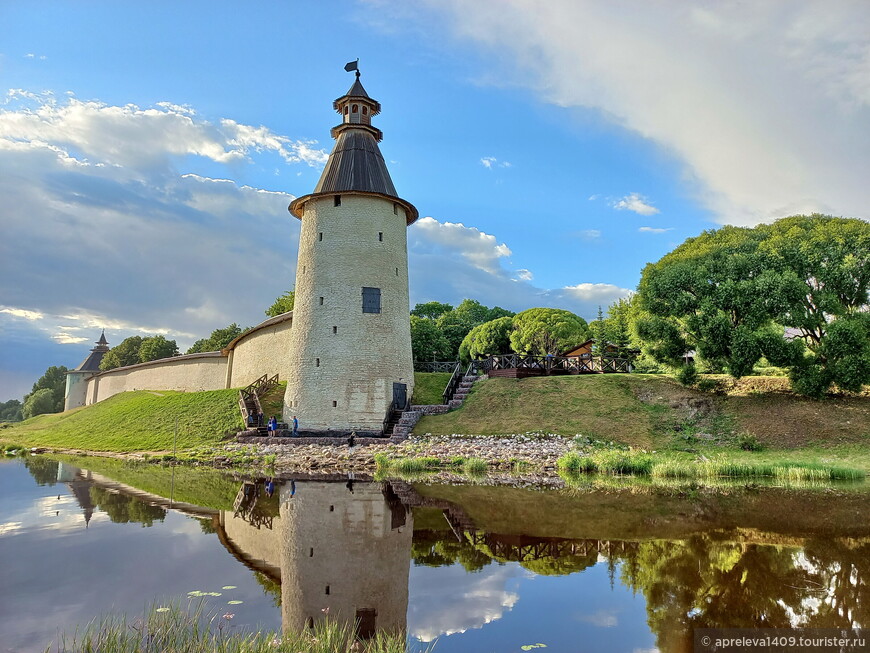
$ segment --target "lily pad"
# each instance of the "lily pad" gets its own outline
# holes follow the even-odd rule
[[[241,604],[244,602],[240,600],[231,600],[227,602],[230,605],[236,605]]]
[[[230,585],[226,585],[221,588],[221,589],[226,590],[236,589],[238,587],[236,586]]]

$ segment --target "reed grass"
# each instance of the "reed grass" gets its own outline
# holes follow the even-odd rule
[[[167,607],[154,606],[141,618],[130,621],[127,616],[110,614],[93,621],[80,631],[76,630],[72,635],[62,635],[56,645],[46,648],[46,653],[297,653],[406,653],[406,637],[400,634],[379,633],[372,639],[363,642],[357,639],[351,624],[327,620],[316,623],[313,628],[298,632],[281,633],[257,631],[244,631],[230,626],[232,615],[204,614],[201,604],[187,611],[174,604]]]
[[[472,457],[465,460],[463,467],[465,473],[472,476],[485,474],[487,471],[489,466],[487,462],[480,458],[476,458]]]
[[[796,463],[786,462],[774,464],[763,462],[757,463],[733,461],[723,458],[713,460],[697,461],[685,459],[657,458],[653,455],[640,452],[613,450],[594,452],[590,457],[574,452],[565,453],[557,462],[557,469],[564,475],[576,475],[595,472],[607,475],[649,476],[656,479],[694,480],[731,479],[770,479],[793,482],[807,481],[811,482],[854,481],[863,479],[865,475],[863,470],[810,463]]]

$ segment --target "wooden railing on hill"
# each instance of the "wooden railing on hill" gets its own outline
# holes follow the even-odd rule
[[[418,361],[414,363],[414,371],[419,372],[452,372],[457,364],[457,361]]]
[[[508,354],[504,355],[496,355],[474,362],[474,370],[487,374],[495,371],[521,369],[532,375],[570,374],[591,373],[630,373],[632,368],[630,359],[596,356],[574,356],[570,357]]]

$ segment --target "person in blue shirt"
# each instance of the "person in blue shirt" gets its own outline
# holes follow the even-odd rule
[[[294,414],[292,423],[293,427],[292,429],[292,433],[293,437],[298,436],[298,420],[296,416]]]

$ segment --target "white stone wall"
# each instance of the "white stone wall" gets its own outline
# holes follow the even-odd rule
[[[69,410],[73,408],[84,406],[86,402],[88,387],[87,381],[88,377],[92,376],[94,372],[80,372],[72,371],[67,374],[65,392],[64,410]]]
[[[227,373],[227,357],[217,352],[210,352],[176,357],[120,368],[101,373],[88,380],[87,404],[96,403],[121,392],[136,390],[158,390],[201,391],[225,388]]]
[[[403,206],[380,197],[342,193],[340,206],[334,206],[334,195],[311,198],[304,206],[297,270],[293,326],[289,343],[288,387],[285,398],[285,420],[298,415],[301,430],[380,431],[393,397],[393,383],[406,383],[408,397],[412,396],[414,380],[410,337],[407,252],[407,218]],[[381,289],[381,313],[362,313],[362,287],[372,287]]]
[[[234,345],[229,387],[238,388],[246,386],[264,374],[272,375],[279,374],[279,380],[286,380],[290,364],[290,350],[289,343],[292,320],[289,315],[279,322],[277,318],[268,320],[254,330],[238,339]]]

